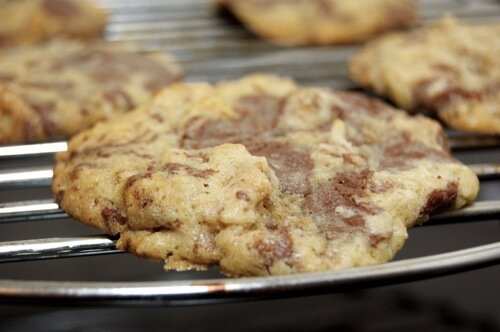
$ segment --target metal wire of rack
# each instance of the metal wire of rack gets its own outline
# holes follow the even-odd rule
[[[314,48],[308,47],[281,47],[269,44],[256,38],[246,31],[233,19],[220,15],[210,0],[147,0],[139,2],[124,0],[101,0],[102,5],[112,13],[105,37],[109,42],[123,44],[142,52],[165,51],[172,53],[185,68],[187,81],[216,81],[236,78],[252,72],[270,72],[294,77],[301,84],[331,87],[337,89],[358,89],[347,77],[346,60],[359,45]],[[318,291],[322,290],[337,291],[351,288],[407,281],[452,273],[500,263],[500,241],[450,252],[396,261],[380,265],[330,272],[312,273],[278,277],[228,279],[224,278],[190,279],[173,281],[107,282],[51,281],[0,279],[0,299],[20,302],[41,300],[74,303],[125,304],[185,304],[255,297],[281,296],[286,292]],[[10,190],[29,191],[35,188],[48,188],[52,177],[51,160],[53,153],[66,150],[66,142],[50,142],[41,144],[0,147],[0,194],[8,198]],[[76,236],[0,242],[0,263],[29,261],[68,257],[121,253],[114,246],[114,239],[103,235],[83,236]],[[491,184],[500,178],[500,138],[460,133],[450,131],[449,136],[452,149],[457,154],[464,154],[469,164],[480,178],[482,184]],[[466,2],[455,0],[423,0],[419,2],[423,22],[432,20],[447,12],[475,21],[496,20],[500,17],[500,3],[486,0]],[[4,201],[0,206],[0,227],[6,224],[47,223],[51,220],[68,218],[52,199]],[[463,210],[442,214],[432,219],[427,225],[437,225],[484,220],[497,220],[500,216],[500,192],[497,188],[492,195]],[[474,161],[474,155],[486,149],[493,151],[489,160]]]

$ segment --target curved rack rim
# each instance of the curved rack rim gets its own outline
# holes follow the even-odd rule
[[[479,267],[493,265],[500,262],[500,242],[493,243],[456,251],[376,265],[325,272],[295,274],[282,276],[208,279],[200,280],[125,282],[77,282],[10,280],[0,280],[0,300],[15,302],[38,302],[60,304],[76,304],[125,305],[170,305],[203,304],[213,301],[232,301],[245,298],[285,297],[322,292],[336,292],[356,288],[386,285],[456,273]]]

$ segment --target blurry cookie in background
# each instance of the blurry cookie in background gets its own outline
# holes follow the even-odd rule
[[[86,40],[94,38],[102,34],[106,24],[107,14],[105,10],[100,8],[91,0],[0,0],[0,47],[29,44],[49,39],[58,36]]]
[[[438,116],[451,127],[461,130],[490,134],[500,134],[500,23],[471,24],[447,17],[428,26],[405,33],[396,33],[385,36],[371,42],[354,57],[350,64],[351,77],[358,83],[392,99],[398,105],[408,110],[413,110],[422,107],[437,111]]]
[[[267,40],[281,44],[312,45],[321,45],[341,43],[349,43],[364,40],[381,32],[410,26],[418,18],[417,9],[413,0],[358,0],[354,1],[336,0],[216,0],[217,3],[232,12],[246,27],[257,35]]]
[[[181,78],[181,69],[167,53],[150,54],[146,55],[108,48],[101,45],[87,45],[74,41],[57,40],[48,43],[25,47],[6,49],[0,52],[0,144],[41,141],[68,137],[98,122],[126,112],[147,101],[160,89]]]

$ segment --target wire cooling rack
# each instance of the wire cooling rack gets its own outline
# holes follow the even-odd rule
[[[359,45],[314,48],[310,47],[280,47],[261,41],[249,33],[232,18],[220,14],[210,0],[149,0],[143,1],[101,0],[102,5],[110,11],[111,15],[105,38],[112,43],[122,44],[141,52],[166,51],[172,53],[185,68],[187,81],[216,81],[236,78],[252,72],[270,72],[294,77],[301,84],[332,87],[338,89],[358,89],[348,77],[346,61]],[[129,305],[144,305],[208,303],[253,298],[283,297],[306,292],[335,291],[408,281],[448,274],[500,263],[500,241],[447,252],[400,260],[380,265],[334,271],[283,276],[229,279],[201,273],[176,280],[113,281],[39,280],[28,275],[20,279],[0,279],[0,301],[84,304]],[[48,223],[54,220],[69,218],[50,197],[37,197],[37,190],[47,191],[52,177],[51,163],[54,152],[66,150],[66,141],[49,143],[0,147],[0,235],[6,225],[24,227],[32,223]],[[500,216],[500,191],[495,183],[500,177],[500,138],[448,131],[448,136],[454,153],[463,157],[480,178],[482,186],[490,187],[488,195],[464,210],[446,213],[435,217],[426,226],[477,222],[483,220],[497,220]],[[99,255],[122,252],[115,248],[115,239],[102,235],[90,236],[77,233],[67,237],[38,237],[24,240],[0,242],[0,263],[9,264],[47,260],[57,258]],[[500,19],[500,3],[496,1],[423,0],[419,2],[422,21],[427,22],[449,13],[474,21],[492,21]],[[14,202],[11,198],[13,192],[17,193]]]

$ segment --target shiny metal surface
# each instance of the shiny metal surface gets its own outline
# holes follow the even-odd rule
[[[63,151],[67,150],[67,142],[54,142],[52,143],[48,143],[32,144],[24,145],[4,146],[0,146],[0,158],[24,157],[29,156],[35,156],[47,154],[52,154],[56,152]]]
[[[58,238],[23,241],[4,242],[0,244],[0,262],[13,262],[29,260],[71,257],[89,255],[113,253],[117,253],[122,252],[115,248],[115,242],[107,237],[100,234],[100,236],[71,238]]]
[[[476,174],[479,178],[481,180],[494,179],[500,177],[500,163],[486,163],[482,164],[469,164],[468,167],[472,169]]]
[[[35,167],[18,169],[12,170],[0,171],[0,188],[11,187],[23,187],[46,186],[50,186],[53,174],[52,166],[46,166],[42,167]]]
[[[58,204],[51,199],[47,200],[42,200],[8,203],[0,204],[0,224],[2,223],[19,221],[23,222],[26,221],[41,220],[54,219],[67,218],[66,213],[59,208]]]
[[[484,266],[500,261],[500,242],[477,247],[436,255],[377,265],[326,272],[289,275],[274,277],[261,277],[230,279],[222,279],[148,282],[115,282],[103,283],[21,281],[17,280],[0,280],[0,296],[8,300],[25,300],[36,303],[39,299],[61,303],[81,303],[105,305],[201,304],[215,300],[249,298],[266,298],[278,296],[285,291],[288,296],[306,290],[310,293],[327,288],[329,292],[343,291],[353,287],[357,288],[438,276]]]

